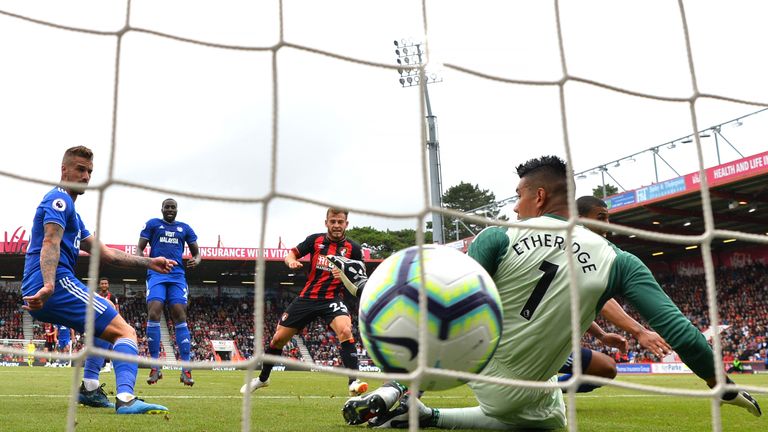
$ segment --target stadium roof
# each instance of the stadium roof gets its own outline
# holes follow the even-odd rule
[[[705,232],[699,178],[699,173],[692,173],[687,175],[610,197],[606,201],[609,205],[611,222],[652,232],[683,235],[699,235]],[[709,186],[715,229],[764,235],[768,235],[768,151],[707,169],[706,173]],[[666,260],[700,256],[700,250],[696,248],[686,249],[687,245],[660,242],[637,237],[631,238],[623,234],[609,235],[608,238],[622,249],[633,253],[644,260]],[[733,241],[729,238],[717,238],[711,243],[714,252],[746,247],[744,241]],[[664,254],[652,255],[659,252]]]

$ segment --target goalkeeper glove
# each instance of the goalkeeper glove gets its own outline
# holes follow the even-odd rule
[[[741,390],[735,391],[728,391],[724,393],[721,399],[721,403],[734,405],[745,409],[755,416],[760,417],[762,413],[759,404],[747,391]],[[733,381],[729,378],[727,378],[727,383],[733,384]]]
[[[364,263],[358,260],[354,260],[339,256],[327,256],[328,261],[335,267],[341,271],[340,279],[349,292],[354,296],[360,297],[363,289],[368,279]]]

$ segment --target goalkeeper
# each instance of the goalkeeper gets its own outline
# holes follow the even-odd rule
[[[468,254],[480,263],[493,277],[501,297],[505,320],[502,338],[497,350],[482,374],[488,377],[556,383],[558,369],[563,365],[571,349],[570,333],[562,329],[562,317],[570,316],[570,299],[569,272],[565,271],[569,254],[573,254],[581,308],[579,333],[584,333],[608,299],[622,295],[673,348],[696,375],[703,379],[710,388],[716,385],[714,355],[705,338],[667,297],[646,266],[635,256],[619,249],[598,235],[581,226],[574,227],[569,245],[565,245],[568,213],[566,163],[557,157],[544,156],[516,167],[520,180],[516,191],[519,197],[515,210],[522,222],[514,227],[491,227],[480,233],[470,246]],[[478,406],[463,408],[435,409],[427,407],[416,398],[410,401],[404,387],[391,382],[364,397],[350,399],[345,406],[352,405],[363,415],[367,415],[365,403],[377,414],[368,425],[383,427],[407,427],[409,407],[417,409],[420,426],[450,429],[555,429],[567,426],[562,390],[558,388],[523,388],[473,381],[468,383],[477,398]],[[721,402],[742,407],[757,417],[762,414],[758,403],[744,390],[728,390],[721,395]],[[398,408],[391,410],[395,398],[400,398]]]

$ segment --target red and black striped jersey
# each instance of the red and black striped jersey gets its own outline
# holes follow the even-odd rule
[[[331,241],[325,233],[311,234],[302,242],[292,249],[298,260],[309,253],[310,261],[308,267],[308,276],[306,284],[300,293],[298,297],[313,299],[332,299],[343,295],[344,288],[340,279],[335,279],[331,272],[333,268],[325,256],[332,255],[339,256],[362,261],[362,250],[359,244],[345,238],[339,241]]]
[[[106,299],[111,301],[117,309],[119,306],[117,297],[114,295],[109,291],[105,293],[98,291],[97,294]]]
[[[56,342],[54,328],[52,324],[47,323],[44,325],[44,329],[45,333],[44,335],[45,339],[45,342],[50,343],[54,343]]]

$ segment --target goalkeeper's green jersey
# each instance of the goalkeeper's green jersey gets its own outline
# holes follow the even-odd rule
[[[679,310],[657,283],[648,268],[635,256],[619,249],[602,237],[581,226],[575,226],[570,244],[566,239],[566,221],[556,216],[547,215],[526,220],[514,227],[490,227],[481,232],[470,245],[468,254],[482,265],[494,279],[502,302],[504,323],[501,340],[493,360],[502,364],[513,376],[507,378],[546,381],[556,374],[572,350],[571,337],[571,293],[567,260],[572,254],[579,298],[579,336],[585,332],[608,299],[616,296],[621,297],[634,307],[653,329],[664,337],[697,376],[708,378],[715,374],[712,352],[704,337]]]

